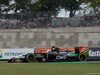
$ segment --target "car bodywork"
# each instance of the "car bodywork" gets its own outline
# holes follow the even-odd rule
[[[29,63],[33,62],[37,62],[35,61],[40,62],[49,62],[53,61],[51,62],[58,61],[73,61],[71,60],[78,61],[86,61],[88,57],[88,51],[89,51],[88,47],[75,47],[73,51],[71,50],[66,49],[61,47],[57,47],[60,49],[57,51],[45,50],[41,50],[39,53],[35,52],[36,53],[30,53],[18,56],[14,57],[7,61],[10,62],[31,62]]]

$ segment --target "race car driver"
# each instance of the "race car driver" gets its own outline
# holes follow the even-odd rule
[[[52,46],[51,50],[55,52],[55,51],[58,52],[59,52],[59,48],[55,46]]]

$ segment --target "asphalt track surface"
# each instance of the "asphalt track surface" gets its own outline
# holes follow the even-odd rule
[[[47,62],[50,63],[100,63],[100,61],[78,61],[76,62]]]

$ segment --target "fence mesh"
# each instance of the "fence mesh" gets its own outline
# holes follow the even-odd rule
[[[64,18],[60,17],[55,17],[57,12],[51,12],[39,11],[41,12],[35,11],[37,12],[26,12],[14,14],[1,14],[0,17],[0,29],[25,29],[40,28],[52,28],[67,27],[91,27],[100,26],[100,14],[87,15],[81,16],[76,16],[68,18],[62,17]]]

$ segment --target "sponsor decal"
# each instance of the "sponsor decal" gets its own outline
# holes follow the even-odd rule
[[[56,58],[57,59],[66,59],[67,58],[66,55],[60,56],[61,55],[57,55]]]
[[[48,50],[50,53],[51,49],[52,48],[36,48],[35,51],[35,53],[46,53]]]
[[[51,51],[49,50],[41,50],[40,53],[49,53]]]
[[[40,52],[46,53],[48,50],[50,53],[51,49],[52,48],[36,48],[35,51],[35,53],[42,53]],[[71,51],[75,51],[75,48],[67,48],[59,47],[57,48],[63,49],[67,49]]]
[[[79,52],[84,53],[88,51],[88,47],[79,47]]]

